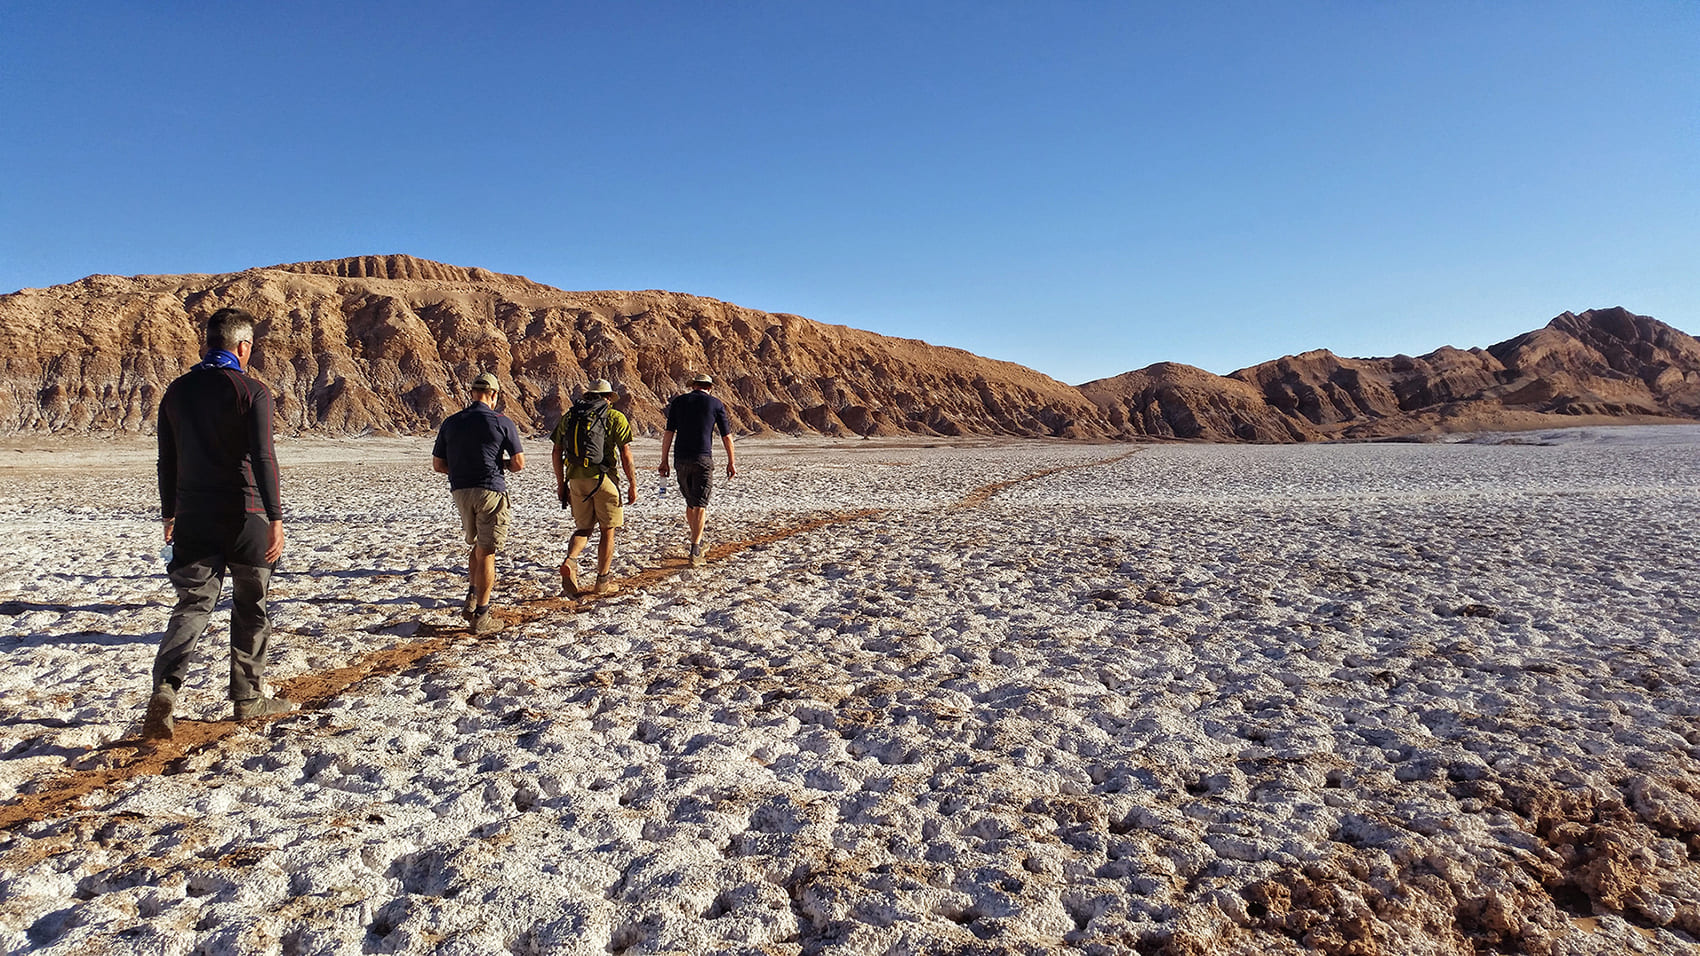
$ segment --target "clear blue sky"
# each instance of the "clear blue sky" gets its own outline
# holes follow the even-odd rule
[[[300,260],[395,252],[522,275],[566,289],[663,288],[956,347],[1028,365],[1071,384],[1169,360],[1223,372],[1312,347],[1369,356],[1494,343],[1570,310],[1619,305],[1700,334],[1700,3],[1693,0],[1098,2],[500,2],[172,3],[5,0],[0,30],[0,291],[70,282],[88,274],[219,272]]]

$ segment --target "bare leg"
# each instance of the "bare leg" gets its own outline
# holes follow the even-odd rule
[[[489,605],[495,582],[495,552],[485,552],[480,548],[475,546],[469,558],[469,575],[477,606],[482,607]]]
[[[579,533],[575,533],[570,540],[566,559],[568,562],[575,561],[585,549],[589,540],[590,531],[586,530]]]
[[[706,520],[706,509],[697,507],[686,507],[686,517],[691,544],[694,551],[703,537]]]
[[[576,570],[577,560],[588,545],[590,529],[574,532],[570,539],[567,554],[559,568],[563,585],[563,593],[569,598],[578,596],[580,592]]]
[[[602,528],[598,552],[598,578],[606,578],[610,571],[615,552],[615,538],[616,528]]]

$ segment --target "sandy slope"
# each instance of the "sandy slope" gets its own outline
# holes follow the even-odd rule
[[[1251,953],[1686,952],[1700,936],[1699,698],[1700,427],[1523,434],[1510,444],[1217,447],[752,442],[713,516],[716,561],[704,572],[681,568],[678,500],[634,508],[618,567],[625,593],[575,610],[553,595],[566,526],[539,468],[517,481],[518,538],[504,561],[507,632],[476,641],[457,628],[462,555],[423,441],[284,443],[291,546],[276,590],[275,684],[307,710],[255,728],[224,723],[222,630],[209,636],[179,741],[150,754],[117,741],[135,730],[155,640],[167,617],[146,445],[0,450],[0,655],[0,792],[21,791],[0,819],[0,951],[210,953],[1098,952]]]

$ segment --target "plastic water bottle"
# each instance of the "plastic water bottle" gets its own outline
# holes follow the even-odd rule
[[[668,485],[668,481],[666,477],[662,477],[658,480],[655,496],[657,500],[665,499],[667,495]]]
[[[162,564],[167,565],[171,562],[174,556],[174,548],[172,543],[168,542],[160,549],[159,557]]]

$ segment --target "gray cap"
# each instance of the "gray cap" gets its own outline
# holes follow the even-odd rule
[[[499,392],[499,381],[492,373],[484,372],[477,376],[469,386],[469,390],[478,391]]]

